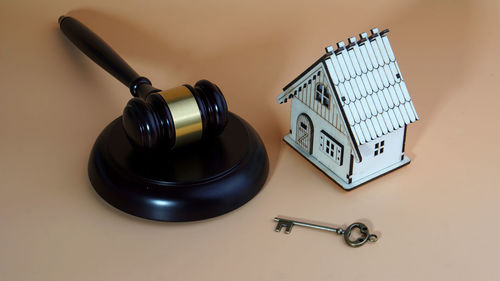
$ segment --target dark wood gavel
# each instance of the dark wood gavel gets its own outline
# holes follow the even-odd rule
[[[225,128],[228,118],[228,111],[225,99],[219,88],[214,84],[206,80],[200,80],[194,86],[184,85],[167,90],[160,90],[153,87],[149,79],[139,75],[107,44],[98,36],[79,21],[71,17],[61,16],[59,20],[60,27],[63,32],[83,53],[129,88],[131,93],[134,97],[127,104],[123,112],[122,124],[129,139],[134,146],[145,150],[170,149],[201,140],[219,135]]]

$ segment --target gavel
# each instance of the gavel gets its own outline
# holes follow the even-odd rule
[[[154,87],[149,79],[139,75],[107,44],[97,35],[79,21],[71,17],[61,16],[59,20],[60,27],[64,34],[87,56],[118,80],[129,88],[133,98],[128,102],[123,112],[122,124],[128,138],[133,145],[141,150],[152,151],[162,149],[168,150],[208,138],[214,137],[222,133],[228,121],[228,113],[227,104],[221,90],[214,84],[206,80],[200,80],[194,86],[184,85],[166,90],[160,90]]]

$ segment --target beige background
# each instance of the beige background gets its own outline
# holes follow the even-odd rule
[[[498,67],[500,63],[498,1],[216,1],[13,1],[0,2],[0,80],[2,86],[0,106],[0,280],[369,280],[494,280],[498,270],[500,191],[498,160],[500,155],[497,119],[500,103]],[[267,147],[270,159],[270,175],[264,189],[246,205],[228,214],[204,221],[187,223],[163,223],[137,218],[118,211],[103,201],[92,189],[86,173],[88,155],[95,138],[106,124],[119,115],[130,97],[126,88],[80,53],[58,30],[57,18],[64,13],[77,17],[101,35],[140,73],[151,78],[157,87],[168,88],[207,77],[222,88],[231,110],[243,117],[257,129]],[[278,105],[275,100],[282,87],[323,54],[324,47],[375,27],[391,29],[390,39],[421,120],[408,128],[406,152],[412,158],[412,164],[350,192],[345,192],[280,140],[289,128],[289,104]],[[379,242],[356,249],[348,248],[340,238],[325,232],[295,228],[291,235],[273,232],[275,215],[283,215],[336,224],[348,224],[357,220],[364,221],[381,236]]]

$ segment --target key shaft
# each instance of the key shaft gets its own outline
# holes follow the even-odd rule
[[[296,220],[284,219],[285,218],[276,217],[274,220],[278,223],[276,229],[277,232],[279,232],[283,226],[284,227],[286,228],[285,232],[290,234],[291,228],[294,224],[295,225],[306,227],[333,232],[339,234],[339,235],[344,233],[344,230],[341,228],[336,228],[322,225],[305,222]]]

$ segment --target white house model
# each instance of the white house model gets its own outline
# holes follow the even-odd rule
[[[295,79],[287,85],[277,99],[280,104],[291,100],[290,133],[283,138],[286,142],[347,191],[364,183],[409,163],[410,159],[405,154],[405,141],[407,125],[416,121],[418,117],[387,37],[388,29],[379,32],[376,28],[371,30],[371,36],[363,32],[358,40],[354,37],[348,39],[349,45],[342,42],[336,44],[338,48],[334,50],[332,46],[326,47],[326,53]]]

